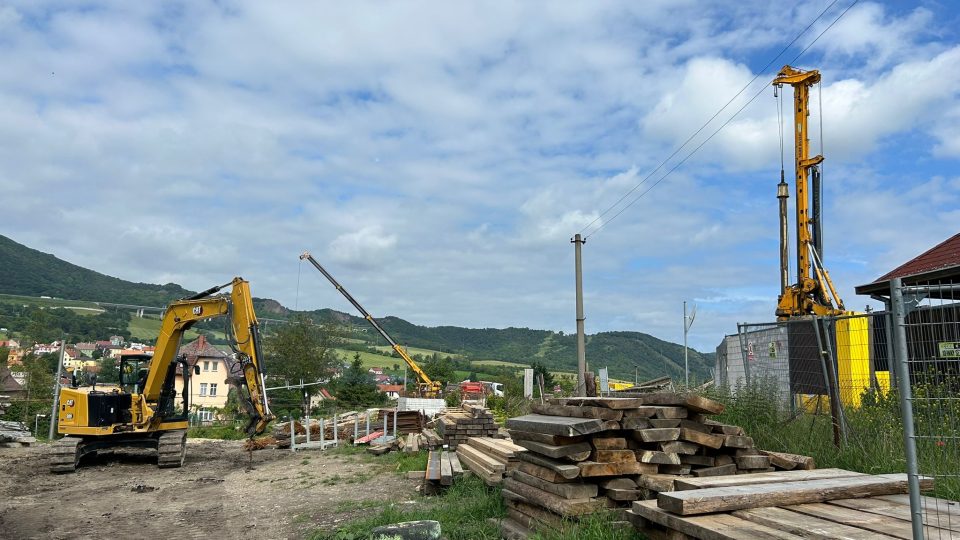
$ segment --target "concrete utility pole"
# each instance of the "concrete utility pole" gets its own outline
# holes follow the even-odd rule
[[[683,334],[684,342],[684,352],[685,374],[685,385],[689,388],[689,374],[688,353],[687,338],[688,332],[693,323],[696,313],[696,305],[688,318],[687,312],[687,302],[683,301],[684,330]]]
[[[57,420],[58,404],[60,388],[60,383],[65,354],[65,337],[62,333],[61,338],[61,347],[56,375],[55,375],[53,399],[50,418],[48,440],[52,441],[54,437],[55,425]]]
[[[585,348],[583,296],[582,283],[582,267],[581,248],[585,241],[579,233],[570,242],[575,244],[576,308],[577,343],[578,365],[578,379],[577,396],[586,396],[585,372],[586,372]]]

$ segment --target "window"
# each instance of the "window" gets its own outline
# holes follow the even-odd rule
[[[209,395],[214,398],[217,394],[217,385],[216,383],[212,383],[211,385],[210,383],[210,390]]]
[[[204,409],[200,409],[198,412],[198,416],[201,422],[211,422],[213,419],[213,411]]]
[[[199,395],[202,396],[206,396],[207,394],[207,383],[200,383],[200,391]]]
[[[208,370],[209,372],[209,361],[204,361],[203,366],[203,371],[207,372]]]
[[[212,371],[217,372],[218,370],[218,366],[219,362],[217,361],[213,361],[212,364]]]

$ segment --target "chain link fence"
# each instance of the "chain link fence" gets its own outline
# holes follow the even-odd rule
[[[960,505],[946,503],[960,498],[960,284],[947,280],[905,286],[894,280],[886,310],[835,317],[813,317],[786,321],[738,325],[738,334],[727,336],[717,349],[715,378],[716,392],[730,405],[727,421],[740,423],[762,448],[819,456],[819,467],[838,467],[875,474],[906,471],[911,479],[911,516],[916,538],[954,538],[960,536]],[[927,477],[934,479],[934,490],[921,493],[918,478]]]

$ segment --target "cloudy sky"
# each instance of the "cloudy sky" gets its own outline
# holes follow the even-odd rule
[[[293,308],[351,308],[310,266],[300,266],[299,252],[309,249],[371,312],[429,325],[574,329],[573,235],[592,222],[584,252],[587,331],[640,330],[674,342],[682,339],[682,300],[699,305],[690,343],[709,351],[741,321],[771,321],[779,288],[776,189],[780,165],[776,101],[768,82],[850,4],[840,0],[771,67],[763,69],[831,1],[770,2],[766,1],[416,2],[47,2],[8,0],[0,4],[0,189],[4,211],[0,233],[71,262],[131,281],[179,283],[196,291],[239,274],[251,280],[255,295],[275,298]],[[824,156],[826,262],[849,308],[863,309],[867,301],[852,290],[953,234],[960,219],[960,55],[958,9],[943,1],[859,2],[797,61],[798,67],[823,71],[822,89],[813,91],[814,152],[820,151],[821,107]],[[695,146],[759,91],[760,95],[695,155],[648,191],[688,150],[683,151],[609,213],[610,208],[755,76],[758,80],[687,147]],[[787,178],[792,176],[792,146],[787,143]],[[612,221],[620,208],[647,192]]]

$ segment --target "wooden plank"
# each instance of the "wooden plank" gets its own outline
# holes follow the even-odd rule
[[[518,494],[525,498],[530,504],[535,504],[564,516],[578,516],[595,512],[603,508],[603,501],[588,498],[576,499],[567,499],[510,478],[505,478],[503,485],[505,489]]]
[[[656,418],[663,419],[680,419],[687,418],[688,414],[688,410],[682,407],[664,406],[658,406],[655,415]]]
[[[665,392],[646,394],[640,398],[645,405],[667,405],[680,406],[694,412],[708,414],[718,414],[722,413],[725,407],[722,403],[691,393],[671,393]]]
[[[668,474],[661,474],[645,474],[638,478],[638,486],[657,492],[667,492],[674,491],[675,482],[678,478],[677,476]]]
[[[517,444],[527,449],[545,456],[553,458],[563,458],[561,457],[575,458],[585,453],[587,455],[576,461],[581,461],[587,458],[592,450],[591,445],[587,442],[576,443],[568,445],[552,445],[531,441],[519,440]]]
[[[600,487],[607,489],[635,489],[638,484],[633,479],[624,477],[622,478],[616,478],[603,480],[599,482]]]
[[[511,477],[515,480],[567,499],[579,499],[597,497],[599,488],[596,484],[576,483],[551,483],[532,475],[523,472],[519,470],[512,471]]]
[[[657,411],[657,407],[653,406],[642,406],[632,409],[628,409],[624,411],[624,418],[650,418],[654,417]]]
[[[440,462],[441,452],[437,451],[431,451],[428,456],[428,463],[426,475],[426,479],[432,481],[441,481],[441,466]]]
[[[647,465],[635,462],[631,463],[627,462],[623,463],[600,463],[588,461],[578,463],[581,477],[623,476],[628,475],[646,474],[654,471]]]
[[[680,454],[681,464],[687,464],[706,467],[711,467],[715,466],[715,458],[711,456],[695,455],[688,455]]]
[[[906,474],[894,474],[844,478],[836,478],[772,484],[754,484],[661,493],[657,496],[660,508],[682,515],[691,515],[715,512],[720,512],[765,506],[785,506],[809,503],[816,503],[833,499],[865,497],[901,493],[908,491]],[[921,480],[921,484],[932,488],[932,479],[926,478]]]
[[[506,429],[571,437],[599,432],[604,429],[604,422],[596,419],[586,419],[530,414],[506,420]]]
[[[592,461],[608,463],[637,462],[636,453],[632,450],[594,450],[590,457]]]
[[[514,430],[507,430],[513,441],[522,440],[530,440],[543,443],[556,445],[571,444],[586,440],[586,436],[565,437],[563,436]]]
[[[609,489],[604,492],[604,495],[610,499],[616,501],[634,501],[644,499],[642,491],[635,489],[619,489],[615,488],[613,489]]]
[[[698,431],[705,433],[712,433],[712,428],[709,426],[692,420],[686,419],[681,419],[680,422],[679,427],[693,430]]]
[[[649,420],[651,427],[656,428],[679,428],[681,423],[683,420],[678,418],[674,419],[666,419],[654,418]]]
[[[862,529],[906,540],[913,539],[911,523],[891,517],[869,513],[824,503],[810,503],[789,506],[785,507],[786,509],[809,516],[844,524],[854,525]]]
[[[616,450],[627,449],[627,442],[625,438],[621,437],[595,437],[590,441],[594,449],[601,450]]]
[[[725,442],[724,436],[710,434],[687,428],[680,428],[679,439],[686,441],[691,442],[714,449],[719,449]]]
[[[488,471],[503,473],[506,469],[506,465],[504,461],[498,459],[494,456],[489,455],[478,449],[467,444],[458,445],[457,452],[462,456],[466,456],[475,461],[482,464]]]
[[[697,477],[712,477],[730,475],[735,475],[737,471],[737,464],[730,464],[696,469],[691,471],[692,474]],[[679,487],[680,484],[678,484],[677,490],[686,489]]]
[[[735,459],[738,469],[766,469],[770,467],[770,459],[768,456],[758,455],[747,455],[749,456],[736,457]]]
[[[449,452],[449,459],[452,473],[455,477],[463,474],[464,472],[462,465],[456,452]]]
[[[573,398],[558,398],[550,399],[551,403],[556,403],[560,405],[575,406],[586,406],[603,407],[616,410],[633,409],[643,406],[642,399],[630,397],[624,397],[620,398],[614,397],[601,397],[587,398],[575,397]]]
[[[861,511],[888,516],[907,521],[911,520],[910,506],[876,498],[868,498],[866,499],[844,499],[828,501],[828,504],[836,505]],[[954,537],[960,537],[960,521],[946,513],[940,515],[935,508],[929,508],[923,507],[924,523],[932,529],[943,529],[943,531],[932,532],[928,536],[933,538],[949,536],[946,531],[952,531]],[[953,506],[959,506],[956,502]]]
[[[670,441],[666,442],[662,442],[660,445],[661,450],[667,453],[674,453],[692,456],[696,454],[700,449],[700,445],[694,443],[682,441]]]
[[[681,464],[680,459],[678,454],[673,454],[657,451],[638,451],[638,460],[643,463],[668,464],[679,465]]]
[[[819,540],[882,540],[894,538],[889,536],[870,531],[851,525],[843,524],[795,512],[784,508],[770,507],[741,510],[731,512],[735,516],[753,522],[808,538]]]
[[[526,452],[519,455],[521,460],[552,470],[563,477],[569,479],[577,478],[580,474],[580,468],[576,465],[565,463],[531,452]]]
[[[685,476],[690,474],[691,470],[691,466],[682,464],[678,465],[672,464],[659,464],[658,467],[658,473],[662,474],[681,475]]]
[[[569,479],[550,469],[545,467],[524,461],[520,461],[517,465],[515,471],[521,471],[527,474],[535,476],[548,482],[557,483],[571,482],[575,479]]]
[[[799,469],[806,470],[812,470],[816,468],[814,459],[812,457],[780,452],[776,452],[763,450],[759,450],[760,454],[770,457],[772,465],[787,470]]]
[[[467,445],[475,447],[485,453],[488,454],[494,455],[504,460],[508,460],[514,457],[515,452],[504,447],[496,443],[494,439],[482,437],[472,437],[467,440]],[[525,451],[523,447],[515,445],[522,450]]]
[[[945,516],[949,518],[960,519],[960,502],[931,497],[923,496],[921,502],[924,508],[928,511],[934,511],[941,516]],[[908,506],[909,508],[909,496],[905,494],[882,496],[876,498]]]
[[[507,540],[525,540],[534,534],[531,530],[511,519],[507,518],[500,521],[499,525],[500,529],[500,538]]]
[[[751,448],[754,446],[754,442],[752,438],[747,436],[727,435],[724,438],[723,446],[734,448]]]
[[[651,442],[674,441],[678,439],[680,435],[680,428],[653,428],[649,429],[637,430],[633,432],[633,436],[645,442]]]
[[[628,417],[621,420],[621,425],[623,429],[630,430],[635,430],[646,429],[651,427],[650,419],[639,417]]]
[[[678,516],[658,508],[656,501],[635,501],[632,508],[633,512],[650,521],[657,524],[703,540],[800,540],[802,536],[797,535],[755,523],[727,514],[721,514],[698,516]]]
[[[601,407],[581,406],[569,406],[554,404],[541,404],[535,403],[530,406],[533,413],[545,415],[584,418],[592,418],[604,420],[613,420],[618,421],[623,418],[623,411]]]
[[[564,521],[562,517],[547,510],[520,500],[506,498],[505,503],[507,507],[523,514],[538,521],[540,524],[544,524],[553,528],[559,528],[564,525]]]
[[[465,445],[461,445],[457,450],[458,456],[462,463],[472,472],[482,479],[486,483],[489,485],[495,485],[501,483],[503,477],[503,473],[489,470],[485,466],[474,460],[470,457],[461,453],[461,448],[465,447]]]
[[[446,451],[442,451],[440,458],[440,484],[446,486],[452,485],[453,474],[450,462],[450,452]]]
[[[689,478],[681,479],[677,484],[677,490],[701,489],[753,484],[791,482],[838,478],[858,477],[867,476],[866,474],[840,469],[832,468],[830,469],[819,469],[811,471],[782,471],[770,473],[763,473],[748,475],[741,475],[718,478]]]

